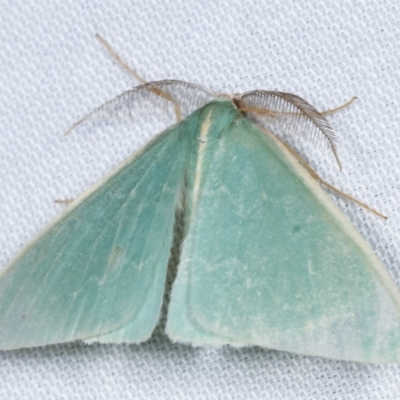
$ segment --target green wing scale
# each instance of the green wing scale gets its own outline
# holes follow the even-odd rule
[[[398,291],[385,269],[366,243],[319,186],[278,141],[238,114],[236,109],[226,102],[209,109],[210,128],[203,139],[203,146],[194,156],[190,166],[186,227],[186,235],[168,314],[167,332],[173,340],[196,344],[230,344],[236,346],[257,345],[275,349],[339,359],[378,362],[392,362],[400,359],[400,301]]]
[[[218,99],[209,103],[151,141],[146,147],[86,193],[21,251],[0,273],[0,349],[11,349],[65,342],[79,339],[88,342],[139,343],[149,338],[159,318],[177,207],[184,211],[184,233],[177,276],[172,288],[166,330],[172,341],[201,345],[260,346],[303,354],[366,362],[400,362],[400,294],[385,268],[364,240],[325,193],[277,139],[245,118],[229,99]]]
[[[175,209],[179,201],[187,151],[185,147],[186,140],[179,127],[163,133],[146,146],[140,153],[129,160],[83,195],[60,217],[33,240],[12,262],[1,271],[0,286],[0,349],[7,349],[37,346],[80,339],[86,340],[117,330],[112,336],[118,341],[140,342],[149,338],[159,318],[172,237]],[[141,323],[130,329],[124,327],[136,319]],[[109,341],[109,337],[105,336],[96,339],[102,341]]]

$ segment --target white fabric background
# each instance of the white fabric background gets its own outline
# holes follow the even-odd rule
[[[337,105],[356,95],[360,98],[349,108],[329,118],[339,137],[339,153],[345,170],[340,174],[329,151],[295,140],[296,145],[324,178],[387,214],[390,218],[385,222],[349,202],[333,197],[344,212],[369,242],[400,286],[400,206],[400,112],[400,7],[392,0],[319,2],[273,0],[269,1],[143,1],[4,1],[0,2],[0,180],[0,265],[4,265],[21,246],[63,209],[53,199],[75,197],[144,143],[162,127],[153,122],[140,129],[132,123],[85,129],[63,138],[63,132],[76,120],[108,99],[137,84],[135,80],[118,67],[94,38],[96,31],[108,39],[123,58],[149,80],[172,78],[190,81],[217,91],[232,93],[261,88],[287,91],[300,95],[322,110]],[[200,348],[171,344],[159,327],[150,341],[140,346],[86,345],[75,343],[0,353],[0,398],[5,399],[111,399],[129,398],[136,399],[400,399],[400,367],[332,361],[257,348]]]

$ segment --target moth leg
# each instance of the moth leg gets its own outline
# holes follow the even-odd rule
[[[387,219],[387,216],[379,212],[365,203],[350,195],[342,191],[329,183],[320,177],[316,172],[307,162],[301,155],[286,143],[281,140],[274,135],[275,138],[295,157],[298,161],[309,173],[316,181],[330,190],[334,192],[340,196],[357,204],[367,210],[384,219]],[[261,129],[269,135],[273,135],[262,127]]]
[[[110,45],[100,34],[96,33],[96,37],[99,41],[105,48],[108,52],[122,68],[130,74],[132,75],[143,84],[148,83],[143,77],[142,77],[134,70],[120,58],[120,57],[113,49]]]
[[[351,99],[344,103],[338,106],[328,110],[322,111],[320,113],[325,116],[326,115],[330,115],[340,111],[350,106],[357,98],[356,96],[353,96]]]
[[[273,117],[303,117],[305,113],[299,112],[287,112],[271,110],[262,108],[254,107],[247,107],[240,105],[240,111],[245,112],[254,113],[268,116]],[[350,100],[336,107],[323,111],[318,112],[324,116],[333,114],[342,110],[350,106],[357,97],[353,96]]]
[[[75,199],[57,199],[53,201],[57,204],[60,204],[65,206],[69,206]]]
[[[115,52],[111,46],[100,34],[96,33],[96,37],[99,41],[105,48],[108,52],[125,71],[132,75],[143,84],[149,83],[142,77],[133,69],[121,59],[119,55]],[[151,88],[150,90],[157,95],[169,101],[173,104],[175,111],[177,122],[179,122],[182,120],[180,108],[178,103],[173,97],[159,89],[155,88]]]

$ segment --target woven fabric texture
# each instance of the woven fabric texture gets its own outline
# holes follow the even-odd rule
[[[62,136],[70,125],[98,105],[136,85],[137,81],[119,67],[94,37],[96,32],[102,34],[126,61],[148,80],[179,79],[200,84],[217,92],[236,93],[254,89],[267,89],[291,92],[303,97],[320,109],[329,109],[357,95],[358,100],[350,107],[329,118],[338,136],[339,153],[344,169],[340,174],[333,157],[326,149],[297,139],[290,140],[325,179],[388,215],[387,222],[336,196],[331,196],[370,244],[400,287],[400,112],[400,8],[391,0],[326,2],[320,1],[198,1],[192,0],[162,1],[21,1],[1,1],[0,8],[0,125],[0,265],[4,265],[35,233],[63,209],[53,201],[74,197],[95,182],[170,122],[158,117],[123,121],[76,131],[67,137]],[[165,335],[162,321],[151,339],[142,345],[86,345],[74,343],[0,353],[0,399],[293,399],[400,399],[400,366],[368,365],[303,356],[253,347],[243,349],[221,348],[195,348],[171,343]]]

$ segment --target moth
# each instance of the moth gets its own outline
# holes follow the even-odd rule
[[[299,156],[271,133],[278,121],[284,129],[323,140],[336,156],[335,135],[324,115],[298,96],[287,93],[259,90],[239,95],[219,96],[197,85],[168,80],[144,84],[107,103],[79,123],[123,109],[129,112],[144,101],[166,102],[178,110],[178,122],[152,139],[148,144],[78,198],[54,221],[40,232],[0,273],[0,349],[7,350],[79,340],[104,343],[141,343],[150,337],[159,319],[177,215],[183,224],[177,276],[173,284],[165,331],[172,341],[198,345],[260,346],[302,354],[354,361],[383,363],[400,361],[400,298],[398,289],[383,265],[366,242],[322,189],[320,183]],[[251,121],[251,116],[262,119],[263,127]]]

